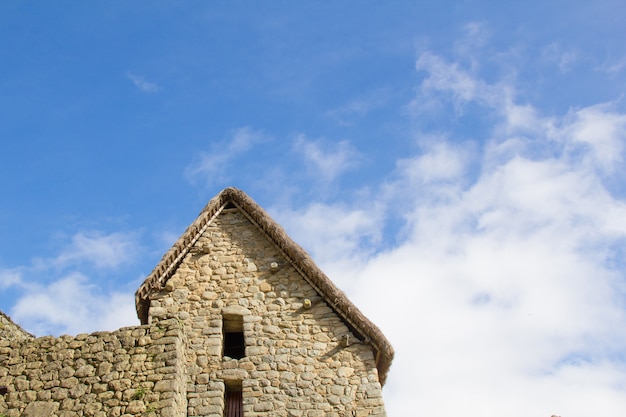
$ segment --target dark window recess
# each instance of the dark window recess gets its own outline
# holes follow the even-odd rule
[[[234,332],[230,333],[224,333],[224,355],[234,359],[242,359],[245,355],[245,350],[244,337],[243,332]]]
[[[240,315],[225,315],[223,318],[223,356],[238,359],[245,357],[245,341],[243,329],[243,317]]]
[[[243,417],[243,400],[241,387],[229,387],[227,384],[225,394],[225,404],[224,417]]]

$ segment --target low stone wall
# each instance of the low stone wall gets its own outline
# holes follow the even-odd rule
[[[184,340],[179,323],[175,320],[167,320],[154,325],[123,328],[113,332],[101,332],[76,336],[44,337],[31,340],[0,340],[0,386],[7,386],[8,392],[0,398],[0,414],[10,417],[81,417],[85,416],[102,417],[158,416],[177,417],[186,416],[187,409]]]

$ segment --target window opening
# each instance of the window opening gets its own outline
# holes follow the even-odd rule
[[[223,315],[223,356],[235,359],[240,359],[245,357],[245,342],[243,328],[243,316],[239,315]]]
[[[243,406],[242,385],[242,381],[225,381],[224,410],[224,417],[243,417]]]

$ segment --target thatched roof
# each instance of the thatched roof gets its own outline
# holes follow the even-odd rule
[[[380,382],[384,384],[394,353],[392,346],[377,326],[364,316],[316,265],[306,251],[288,237],[284,230],[264,210],[242,191],[234,188],[226,188],[208,203],[197,218],[186,230],[170,249],[136,292],[136,309],[142,324],[147,324],[150,301],[149,297],[152,293],[161,291],[182,260],[214,218],[229,204],[236,206],[283,254],[291,264],[323,298],[328,305],[340,316],[356,336],[371,344],[375,350]]]

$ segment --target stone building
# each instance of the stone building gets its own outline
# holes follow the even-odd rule
[[[5,315],[0,315],[0,416],[48,417],[212,416],[335,416],[386,416],[381,392],[393,355],[393,349],[381,331],[363,315],[314,263],[306,252],[291,240],[263,209],[239,189],[227,188],[213,198],[162,259],[136,292],[136,306],[141,325],[107,332],[69,336],[36,338],[21,329]]]

